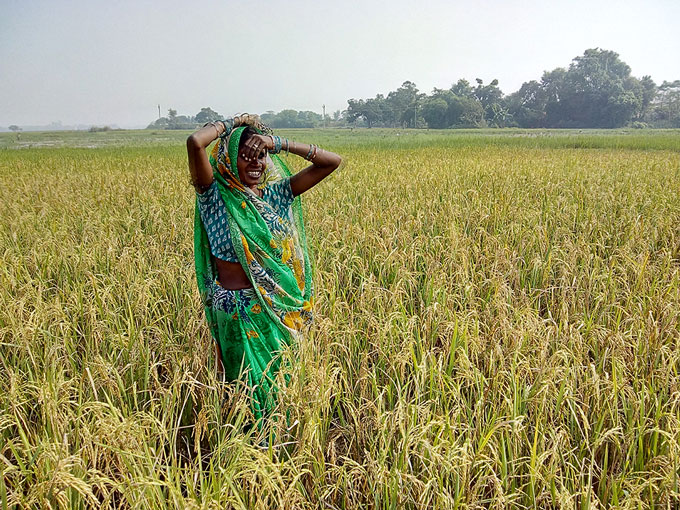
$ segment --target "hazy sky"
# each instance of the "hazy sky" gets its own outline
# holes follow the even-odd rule
[[[540,79],[543,71],[566,66],[586,49],[596,47],[616,51],[638,77],[649,74],[657,82],[680,79],[680,0],[558,0],[338,1],[310,0],[170,1],[118,0],[62,1],[0,0],[0,126],[42,124],[59,121],[65,124],[117,124],[122,127],[144,126],[157,118],[157,103],[165,116],[168,107],[191,116],[207,105],[225,116],[244,111],[257,113],[288,108],[320,111],[324,103],[328,113],[347,107],[347,98],[367,98],[396,89],[404,80],[414,81],[421,91],[430,93],[433,87],[447,88],[460,78],[489,81],[496,77],[506,95],[518,89],[525,80]]]

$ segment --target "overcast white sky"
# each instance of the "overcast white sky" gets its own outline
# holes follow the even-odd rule
[[[404,80],[414,81],[421,91],[430,93],[433,87],[446,88],[459,79],[499,79],[501,89],[507,94],[555,67],[565,67],[586,49],[596,47],[616,51],[638,77],[649,74],[657,82],[680,79],[680,0],[409,0],[373,1],[277,0],[167,1],[89,0],[0,0],[0,126],[43,124],[59,121],[65,124],[116,124],[122,127],[143,127],[156,118],[159,103],[164,116],[170,107],[191,116],[207,105],[225,116],[244,111],[257,113],[288,108],[320,111],[324,103],[328,113],[346,108],[348,98],[367,98],[396,89]]]

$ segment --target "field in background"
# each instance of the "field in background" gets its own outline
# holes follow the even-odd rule
[[[248,430],[246,404],[235,390],[215,381],[211,343],[194,284],[192,245],[193,202],[181,132],[34,133],[0,134],[0,187],[0,508],[343,508],[675,508],[680,499],[680,131],[489,131],[299,130],[281,134],[340,152],[345,165],[303,198],[309,239],[315,260],[318,318],[306,341],[291,352],[290,381],[280,396],[283,416],[262,432]]]
[[[358,147],[370,147],[378,145],[383,148],[414,148],[444,145],[448,147],[475,146],[486,147],[490,145],[533,148],[590,148],[679,150],[680,130],[637,130],[633,129],[603,130],[480,129],[441,130],[377,129],[298,129],[277,131],[280,135],[313,140],[317,143],[333,144],[346,149]],[[0,149],[51,148],[161,147],[183,145],[190,131],[138,130],[115,130],[106,132],[92,133],[85,131],[24,132],[18,134],[0,133]]]

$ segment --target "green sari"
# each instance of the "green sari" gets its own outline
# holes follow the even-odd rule
[[[229,228],[236,255],[253,287],[239,291],[231,291],[221,288],[217,282],[217,271],[210,249],[209,240],[196,203],[194,230],[195,267],[198,286],[211,334],[220,347],[227,380],[244,380],[251,391],[251,409],[258,420],[269,413],[276,404],[276,375],[280,367],[282,350],[297,340],[306,326],[311,322],[313,303],[312,270],[309,258],[299,196],[295,197],[289,209],[283,214],[240,182],[236,165],[239,142],[244,126],[233,130],[227,139],[220,139],[213,149],[210,158],[219,192],[226,207]],[[265,171],[262,188],[281,179],[290,177],[291,173],[285,163],[276,155],[272,155]]]

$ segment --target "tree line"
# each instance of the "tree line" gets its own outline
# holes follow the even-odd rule
[[[658,87],[648,75],[639,79],[631,75],[631,68],[614,52],[597,48],[585,50],[584,55],[574,58],[568,69],[559,68],[544,73],[541,79],[523,83],[519,90],[506,96],[499,87],[496,79],[485,85],[479,78],[474,85],[462,78],[448,89],[435,88],[430,95],[421,93],[413,82],[407,80],[395,91],[368,99],[350,99],[344,115],[351,124],[366,126],[452,128],[498,127],[547,128],[614,128],[623,126],[673,128],[680,128],[680,80],[669,82],[665,81]]]
[[[312,128],[324,126],[324,118],[320,114],[310,111],[298,111],[290,109],[286,109],[277,113],[268,111],[260,115],[262,121],[273,128]],[[208,106],[200,110],[196,115],[192,116],[177,115],[177,111],[169,108],[167,117],[162,117],[148,125],[147,129],[193,129],[206,123],[225,118]],[[341,112],[337,110],[332,117],[326,115],[325,126],[336,126],[343,122]]]
[[[208,107],[204,107],[194,116],[177,115],[177,110],[170,108],[166,117],[161,117],[147,126],[147,129],[194,129],[199,125],[209,122],[221,119],[220,114]]]
[[[568,68],[558,68],[544,73],[540,80],[533,80],[523,83],[519,90],[506,96],[502,91],[497,78],[486,84],[479,78],[473,84],[462,78],[448,89],[435,88],[429,95],[419,91],[415,83],[406,80],[397,90],[367,99],[348,99],[348,109],[324,116],[312,111],[283,110],[277,113],[270,111],[261,114],[262,121],[274,128],[303,128],[356,126],[373,127],[428,128],[438,129],[453,128],[509,127],[534,128],[615,128],[624,126],[666,128],[680,128],[680,80],[657,85],[648,75],[638,79],[631,75],[631,69],[615,52],[596,48],[586,50],[583,55],[574,58]],[[193,129],[205,123],[224,118],[207,106],[193,116],[180,116],[175,109],[168,110],[168,114],[147,126],[152,129]]]

